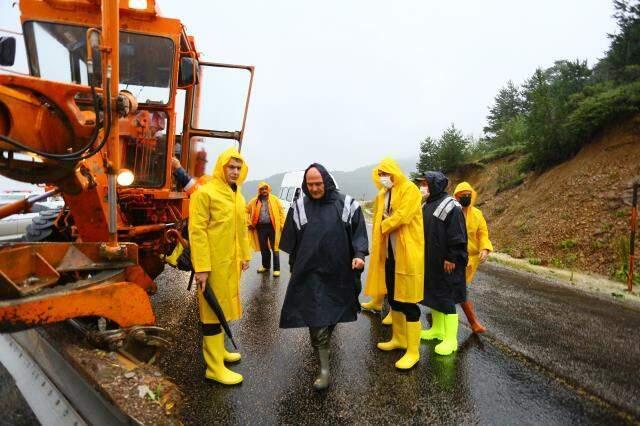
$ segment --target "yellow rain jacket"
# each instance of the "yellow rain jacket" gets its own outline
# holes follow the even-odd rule
[[[189,235],[192,264],[196,272],[210,272],[208,282],[219,302],[227,320],[231,321],[241,318],[242,311],[240,300],[239,286],[241,274],[241,262],[250,260],[251,256],[246,223],[245,199],[242,195],[240,186],[247,176],[248,168],[240,153],[233,147],[222,153],[217,160],[212,178],[191,196],[189,214]],[[238,187],[235,192],[226,180],[223,168],[233,158],[241,159],[243,163],[237,183]],[[202,294],[198,291],[200,311],[200,319],[202,323],[219,323],[218,319],[209,307]]]
[[[417,186],[406,178],[396,161],[390,158],[385,158],[373,171],[372,175],[375,185],[380,190],[375,200],[374,209],[372,249],[364,294],[374,297],[386,294],[385,271],[385,264],[390,234],[396,232],[395,251],[395,301],[409,303],[416,303],[423,300],[424,286],[424,240],[423,221],[421,205],[421,193]],[[384,219],[386,189],[381,185],[378,174],[378,169],[392,175],[394,184],[391,190],[391,216]]]
[[[271,193],[272,191],[271,186],[265,182],[261,182],[258,187],[258,190],[265,186],[268,188],[268,205],[270,220],[275,232],[275,243],[274,251],[279,251],[279,244],[281,235],[285,220],[285,216],[284,209],[279,199]],[[246,207],[248,224],[255,227],[258,222],[262,205],[259,194],[250,200]],[[251,245],[254,250],[259,252],[260,248],[257,230],[255,228],[249,231]]]
[[[485,219],[480,209],[474,207],[477,197],[477,193],[468,182],[462,182],[455,187],[454,196],[457,197],[460,192],[471,191],[471,205],[467,208],[463,208],[466,220],[466,226],[468,237],[468,263],[466,271],[466,280],[467,284],[471,282],[480,263],[479,256],[480,252],[485,249],[492,253],[493,247],[489,237],[488,227]]]

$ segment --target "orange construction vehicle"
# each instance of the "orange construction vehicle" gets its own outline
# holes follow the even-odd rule
[[[35,221],[28,236],[32,241],[0,244],[0,331],[12,331],[81,317],[103,318],[120,333],[156,324],[149,296],[157,289],[154,280],[164,269],[163,257],[172,251],[177,241],[170,236],[187,224],[189,198],[172,180],[171,162],[175,152],[181,151],[180,163],[196,177],[204,172],[204,144],[231,141],[241,148],[253,76],[253,67],[202,62],[194,41],[179,20],[160,16],[154,0],[21,0],[19,4],[30,75],[0,74],[0,174],[19,181],[48,185],[47,196],[58,192],[64,199],[66,208]],[[197,118],[208,102],[223,102],[206,88],[211,76],[226,76],[233,72],[233,81],[242,81],[236,103],[224,103],[217,111],[235,118],[235,128],[204,129],[204,124],[216,121],[213,114]],[[3,36],[0,40],[0,66],[11,66],[14,60],[16,39]],[[0,218],[28,210],[35,198],[0,207]],[[232,105],[239,110],[229,112]]]

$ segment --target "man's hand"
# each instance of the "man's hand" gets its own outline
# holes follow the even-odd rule
[[[243,260],[241,263],[242,271],[245,271],[249,269],[249,261],[247,261]]]
[[[252,231],[255,230],[255,226],[253,225],[248,225],[248,229]]]
[[[209,272],[197,272],[195,275],[195,279],[197,286],[201,293],[204,293],[208,278],[209,274]]]
[[[480,263],[484,263],[487,259],[489,254],[489,251],[486,249],[485,249],[481,251],[479,255],[479,259]]]
[[[173,171],[174,171],[181,167],[181,164],[179,160],[175,157],[173,157],[171,161],[172,172]]]
[[[446,260],[444,262],[444,270],[447,274],[451,274],[455,269],[456,266],[455,263],[450,262]]]
[[[365,265],[365,261],[359,258],[354,258],[352,261],[352,269],[363,269]]]

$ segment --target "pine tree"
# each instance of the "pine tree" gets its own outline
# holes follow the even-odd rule
[[[495,98],[493,106],[490,107],[487,119],[488,125],[483,130],[489,139],[497,136],[507,123],[523,112],[523,100],[519,89],[509,80],[506,86],[500,89]]]
[[[434,139],[428,136],[425,140],[420,143],[420,149],[419,160],[416,166],[418,174],[422,174],[428,171],[433,170],[440,170],[440,165],[438,159],[438,142]]]
[[[446,172],[454,170],[462,164],[463,164],[467,157],[467,153],[469,145],[469,139],[464,137],[461,131],[452,123],[450,127],[445,130],[439,140],[438,145],[438,159],[441,171]]]

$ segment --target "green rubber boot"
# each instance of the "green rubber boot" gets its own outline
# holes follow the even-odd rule
[[[431,328],[427,330],[423,330],[421,333],[421,340],[432,340],[436,339],[439,340],[443,340],[445,336],[444,321],[445,315],[438,311],[431,309],[432,317],[432,324]]]
[[[435,352],[440,355],[449,355],[458,349],[457,333],[458,329],[458,314],[450,314],[448,315],[444,315],[444,321],[445,337],[443,341],[435,347]]]

